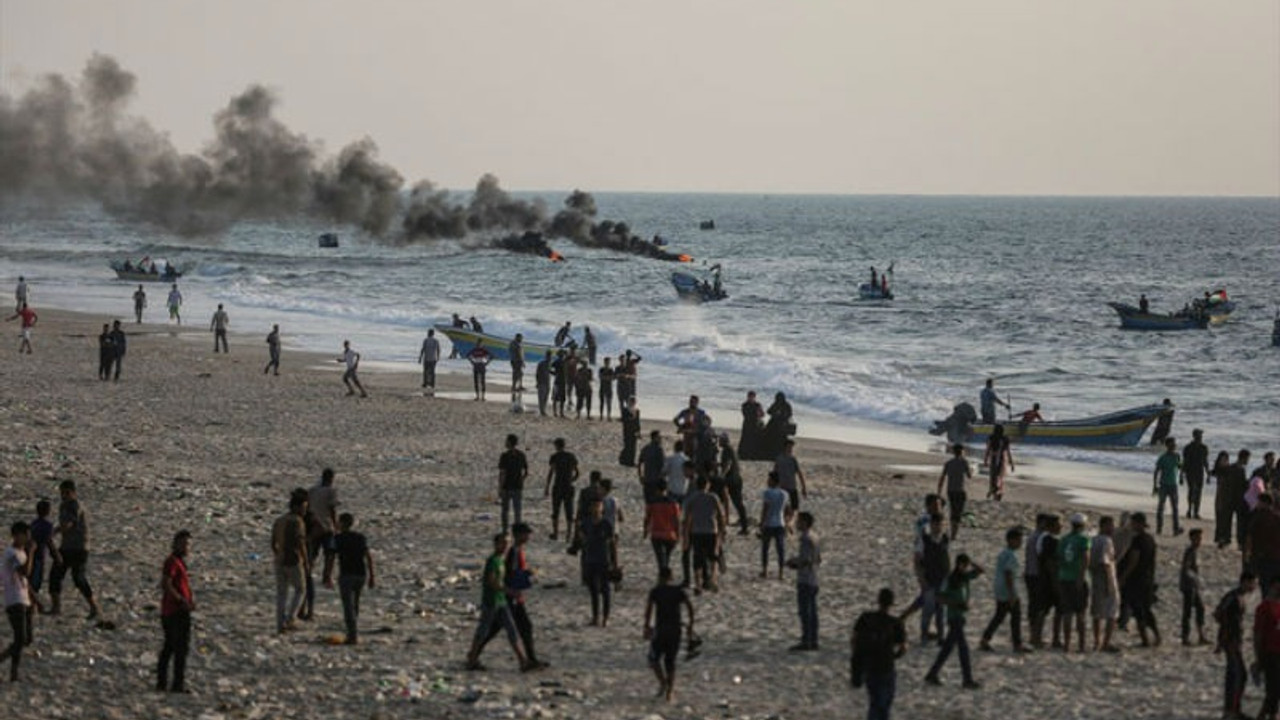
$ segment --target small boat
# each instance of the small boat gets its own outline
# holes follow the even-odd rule
[[[671,281],[680,299],[698,302],[709,302],[727,299],[728,295],[723,288],[720,277],[720,265],[716,264],[706,273],[700,273],[690,270],[679,270],[672,272]]]
[[[874,286],[868,283],[864,283],[859,286],[859,300],[893,300],[894,296],[891,290],[887,290],[881,286]]]
[[[490,354],[495,361],[510,361],[510,355],[508,349],[513,338],[494,335],[465,328],[454,327],[448,324],[435,324],[433,329],[449,338],[460,356],[465,356],[477,345],[483,346]],[[549,352],[553,355],[560,350],[567,350],[570,346],[562,347],[527,342],[523,342],[523,353],[526,363],[537,364]]]
[[[715,230],[716,226],[714,219],[710,219],[699,222],[699,229],[704,231]]]
[[[135,265],[127,260],[121,261],[111,261],[109,265],[119,279],[134,282],[171,282],[182,277],[189,268],[189,264],[181,267],[176,266],[163,259],[152,260],[149,256]]]
[[[1098,416],[1074,420],[1033,422],[1027,423],[1012,420],[1002,424],[1010,441],[1028,444],[1082,447],[1134,447],[1138,445],[1149,426],[1159,418],[1174,411],[1172,404],[1152,404]],[[946,435],[950,443],[984,444],[993,431],[993,424],[978,423],[972,405],[961,403],[947,420],[937,421],[929,433],[936,435]]]
[[[1164,315],[1147,312],[1143,312],[1137,307],[1123,303],[1109,302],[1109,306],[1116,311],[1120,318],[1122,328],[1137,330],[1164,331],[1203,329],[1207,327],[1210,321],[1208,315],[1195,313],[1187,314],[1170,314]]]
[[[328,232],[321,234],[318,238],[318,247],[323,248],[339,248],[339,238],[336,233]]]

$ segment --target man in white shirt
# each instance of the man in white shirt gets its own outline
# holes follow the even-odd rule
[[[668,486],[668,495],[678,503],[682,503],[684,498],[688,491],[688,487],[684,467],[688,460],[687,456],[683,453],[683,442],[679,440],[675,442],[672,454],[666,457],[664,464],[664,473]]]
[[[336,361],[345,363],[346,369],[342,379],[348,390],[348,395],[354,395],[355,391],[352,386],[359,389],[361,397],[368,397],[367,393],[359,381],[357,373],[361,355],[351,348],[349,340],[343,340],[343,354]]]

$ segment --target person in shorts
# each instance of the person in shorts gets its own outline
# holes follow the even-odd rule
[[[359,381],[357,374],[361,356],[358,352],[351,348],[349,340],[343,340],[343,355],[336,360],[345,364],[346,370],[341,379],[347,388],[347,396],[354,395],[355,391],[352,386],[359,390],[361,397],[368,397],[367,393]]]
[[[680,648],[682,635],[681,608],[687,613],[688,619],[687,625],[690,637],[694,636],[694,610],[688,595],[682,587],[672,583],[673,576],[672,569],[668,566],[660,568],[658,584],[650,591],[646,606],[644,623],[644,638],[650,641],[648,656],[649,663],[659,683],[658,697],[663,697],[669,702],[673,699],[677,656]]]

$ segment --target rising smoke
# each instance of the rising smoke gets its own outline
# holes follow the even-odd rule
[[[97,54],[90,59],[77,83],[52,74],[19,98],[0,93],[0,211],[7,199],[33,197],[57,201],[90,199],[125,221],[154,225],[184,237],[217,235],[241,221],[309,216],[360,229],[377,238],[404,241],[507,235],[491,245],[521,252],[546,243],[531,239],[542,234],[567,239],[579,245],[670,259],[653,244],[630,235],[625,223],[595,222],[596,206],[590,194],[575,190],[550,220],[543,202],[512,199],[492,174],[482,176],[468,202],[459,202],[427,180],[418,181],[404,194],[405,180],[398,171],[377,159],[377,145],[368,137],[349,144],[334,157],[324,159],[320,144],[288,128],[274,116],[276,97],[264,87],[252,85],[213,115],[214,137],[198,154],[178,152],[166,135],[125,111],[136,90],[136,77],[108,56]]]

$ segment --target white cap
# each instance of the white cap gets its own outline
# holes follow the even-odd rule
[[[1087,517],[1081,513],[1074,513],[1069,519],[1070,524],[1073,526],[1085,526],[1087,523]]]

